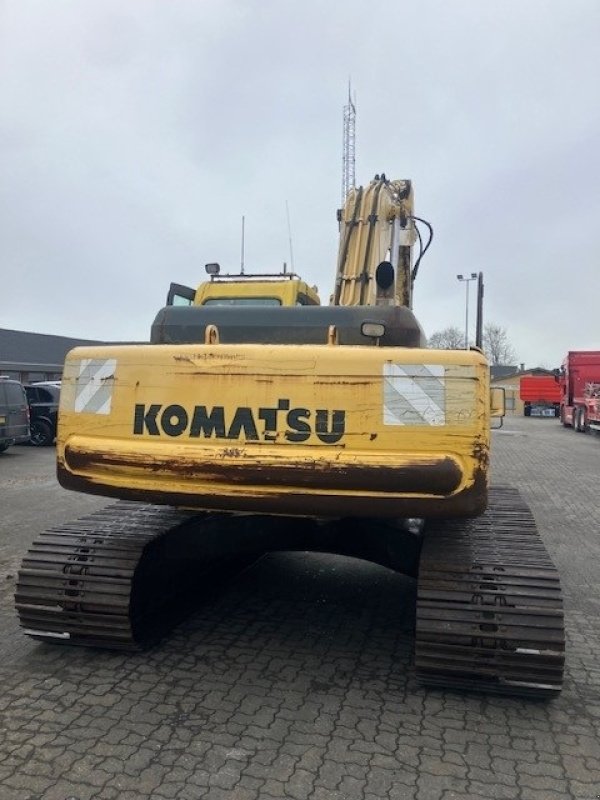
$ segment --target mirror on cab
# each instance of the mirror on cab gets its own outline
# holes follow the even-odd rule
[[[490,414],[491,418],[496,418],[500,419],[500,424],[493,427],[502,427],[504,417],[506,413],[506,406],[505,387],[490,387]]]

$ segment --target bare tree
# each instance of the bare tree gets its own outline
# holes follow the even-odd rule
[[[517,357],[514,349],[508,338],[507,330],[499,325],[492,323],[488,323],[484,326],[483,337],[483,349],[488,359],[492,365],[510,365],[515,363]]]
[[[492,323],[488,323],[484,326],[483,337],[483,349],[488,359],[492,365],[505,365],[514,364],[517,357],[514,349],[508,337],[506,329],[499,325]],[[439,331],[434,332],[428,340],[428,347],[434,349],[464,349],[464,333],[456,326],[450,326]]]
[[[442,330],[434,332],[428,340],[428,347],[434,349],[464,349],[464,333],[457,326],[451,326]]]

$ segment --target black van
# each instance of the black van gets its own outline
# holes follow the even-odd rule
[[[24,388],[20,382],[0,376],[0,453],[4,452],[10,445],[29,441],[30,437],[29,416],[29,408]]]
[[[35,446],[48,446],[53,444],[57,431],[57,422],[60,393],[60,382],[43,381],[24,386],[29,406],[31,437],[31,444]]]

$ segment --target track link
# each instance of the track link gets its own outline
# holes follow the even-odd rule
[[[557,694],[562,686],[565,644],[562,599],[558,574],[540,537],[530,511],[515,488],[497,487],[491,490],[488,511],[475,520],[435,523],[427,530],[420,560],[418,584],[415,658],[418,678],[423,684],[529,697],[548,697]]]
[[[137,650],[154,643],[189,612],[200,591],[233,569],[245,566],[240,559],[219,557],[208,558],[203,562],[181,556],[187,542],[203,522],[204,517],[164,507],[121,501],[72,523],[48,530],[40,535],[24,558],[18,575],[15,601],[21,624],[26,634],[41,640],[125,650]],[[179,541],[179,556],[173,547]]]

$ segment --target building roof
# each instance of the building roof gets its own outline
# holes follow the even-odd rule
[[[77,346],[103,344],[97,340],[90,340],[6,329],[0,329],[0,364],[5,368],[10,364],[21,365],[30,364],[59,366],[61,369],[68,351]]]
[[[490,371],[491,381],[501,379],[510,376],[518,372],[518,365],[490,365]]]
[[[502,372],[501,374],[495,374],[493,371],[499,367],[491,367],[491,380],[494,381],[503,380],[513,378],[519,378],[525,376],[553,376],[554,374],[553,370],[549,370],[541,367],[525,369],[523,370],[513,368],[505,368],[513,371]]]

